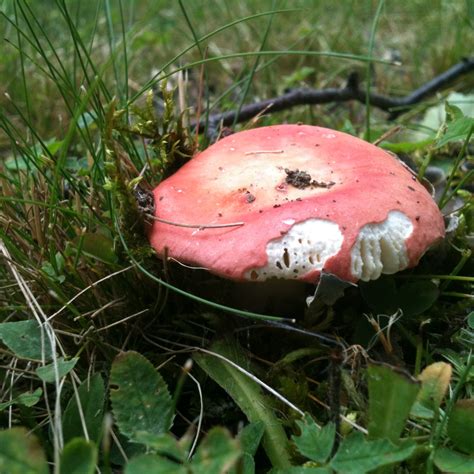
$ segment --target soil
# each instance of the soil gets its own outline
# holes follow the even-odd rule
[[[312,179],[310,174],[304,171],[300,171],[299,169],[291,170],[285,167],[285,172],[287,175],[285,180],[287,184],[289,184],[299,189],[304,189],[310,186],[315,187],[329,188],[336,184],[332,181],[326,183],[317,181]]]

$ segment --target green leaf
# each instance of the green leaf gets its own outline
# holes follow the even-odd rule
[[[358,432],[354,432],[343,440],[336,454],[330,462],[330,466],[339,473],[350,474],[362,474],[377,468],[405,460],[411,456],[416,450],[416,444],[410,441],[398,446],[386,439],[366,440],[362,434]]]
[[[470,312],[472,313],[469,313],[468,318],[467,316],[468,325],[470,329],[474,329],[474,311]]]
[[[402,431],[411,408],[420,389],[420,383],[405,373],[397,369],[384,364],[379,364],[371,363],[368,368],[369,414],[369,421],[368,428],[370,438],[386,438],[397,444]]]
[[[310,460],[321,463],[325,463],[331,454],[335,439],[336,432],[334,423],[329,423],[320,429],[310,415],[305,414],[304,420],[296,422],[301,432],[299,436],[293,436],[292,438],[299,452]]]
[[[324,467],[311,467],[304,465],[306,466],[295,466],[287,468],[281,469],[273,469],[267,474],[331,474],[334,472],[332,469]]]
[[[158,435],[151,433],[137,431],[134,436],[135,442],[143,444],[150,450],[151,450],[158,454],[183,462],[187,459],[187,454],[179,442],[171,435],[167,433],[159,434]]]
[[[114,240],[107,236],[99,233],[85,233],[77,239],[76,245],[80,243],[82,251],[91,256],[103,262],[112,264],[117,262],[117,256],[114,249]]]
[[[50,343],[45,331],[42,331],[36,320],[27,320],[14,322],[0,323],[0,338],[7,347],[19,358],[42,360],[42,345],[44,348],[44,352],[45,360],[50,360],[52,355]]]
[[[440,148],[448,143],[455,141],[461,141],[466,139],[472,127],[474,127],[474,118],[470,117],[462,116],[448,123],[446,131],[442,137],[437,141],[436,148]]]
[[[418,150],[423,149],[427,147],[433,143],[434,139],[432,138],[422,139],[424,140],[405,142],[393,143],[383,142],[380,145],[381,148],[391,151],[395,153],[412,153]]]
[[[27,407],[31,407],[35,405],[41,398],[43,391],[41,388],[37,388],[34,392],[26,392],[19,395],[16,399],[16,403]]]
[[[22,428],[13,428],[8,430],[0,431],[0,474],[48,474],[49,472],[45,456],[36,438],[32,435],[28,435],[26,429]]]
[[[254,456],[260,443],[265,430],[265,425],[261,422],[257,422],[251,423],[244,427],[238,436],[242,451],[242,464],[240,467],[239,474],[255,474],[255,465]],[[238,471],[234,470],[230,472],[236,473]]]
[[[448,100],[445,103],[445,109],[446,121],[448,124],[453,122],[456,120],[464,117],[463,110],[462,112],[461,108],[456,105]]]
[[[436,413],[432,410],[428,408],[418,401],[415,401],[415,402],[411,408],[410,415],[410,416],[428,420],[433,418],[435,414]]]
[[[434,464],[443,472],[472,474],[474,471],[474,457],[465,455],[444,447],[437,450],[434,457]]]
[[[78,388],[78,395],[88,433],[90,439],[98,443],[100,439],[102,427],[105,392],[104,383],[100,374],[96,373],[88,379],[83,382]],[[65,442],[77,437],[83,437],[84,435],[77,399],[75,393],[70,398],[63,415],[63,434]]]
[[[144,454],[146,455],[141,455],[134,458],[125,466],[124,474],[189,474],[189,471],[182,465],[176,463],[164,457],[151,454]]]
[[[4,161],[4,166],[10,171],[23,171],[28,170],[29,166],[29,158],[26,156],[20,155],[22,156],[14,156],[10,157]]]
[[[0,411],[1,411],[13,405],[22,405],[28,407],[34,406],[41,398],[43,392],[41,388],[37,388],[34,392],[25,392],[19,395],[11,400],[1,403],[0,404]]]
[[[61,474],[94,474],[97,461],[97,449],[94,443],[82,438],[75,438],[65,445],[60,461],[61,471],[60,469]]]
[[[416,316],[428,310],[435,302],[438,298],[439,294],[439,289],[434,283],[428,280],[419,280],[417,281],[410,281],[399,288],[398,303],[405,316]]]
[[[230,433],[226,429],[219,427],[215,427],[210,430],[208,434],[199,446],[195,455],[193,456],[191,465],[193,474],[226,474],[237,462],[242,455],[239,442],[231,437]]]
[[[466,399],[462,400],[458,400],[450,413],[447,427],[448,435],[455,446],[457,448],[469,454],[474,454],[474,399]]]
[[[120,431],[134,441],[136,432],[141,431],[157,435],[168,431],[172,425],[173,411],[173,402],[167,386],[163,378],[145,357],[135,352],[130,351],[118,355],[113,362],[110,377],[110,395],[114,416]]]
[[[70,359],[66,361],[63,357],[57,358],[57,363],[58,377],[61,378],[68,374],[74,367],[79,359],[76,357]],[[45,382],[53,383],[56,379],[55,368],[55,363],[50,364],[45,366],[39,367],[36,370],[37,375]]]
[[[231,396],[235,402],[245,414],[250,422],[256,422],[261,421],[265,427],[265,432],[262,443],[266,452],[274,467],[287,467],[291,466],[287,437],[280,421],[275,415],[274,403],[272,399],[264,395],[259,385],[254,381],[227,362],[217,357],[206,354],[197,354],[194,358],[201,368]],[[236,343],[229,338],[224,341],[218,341],[211,346],[212,351],[232,361],[242,367],[248,368],[250,364]]]

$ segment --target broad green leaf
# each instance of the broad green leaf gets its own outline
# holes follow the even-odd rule
[[[133,440],[136,432],[142,431],[157,435],[168,431],[171,427],[173,416],[173,402],[167,386],[163,378],[145,357],[135,352],[130,351],[118,355],[113,362],[110,377],[110,395],[114,417],[121,432],[128,437]]]
[[[410,457],[416,451],[416,444],[410,441],[398,446],[386,439],[366,440],[362,434],[358,432],[354,432],[343,440],[337,452],[331,461],[330,466],[339,473],[350,474],[362,474],[377,468],[402,461]]]
[[[260,443],[265,430],[265,425],[261,422],[255,422],[247,425],[239,432],[238,438],[242,451],[242,463],[238,467],[238,474],[255,474],[255,465],[254,456]],[[236,468],[230,471],[233,474],[237,472]]]
[[[379,364],[371,363],[368,368],[369,414],[369,421],[368,428],[370,438],[386,438],[397,444],[402,431],[411,408],[420,389],[420,383],[405,373],[397,369],[384,364]]]
[[[445,109],[446,121],[448,124],[453,122],[456,120],[464,117],[463,110],[462,112],[461,108],[447,100],[445,103]]]
[[[434,412],[438,410],[448,389],[452,373],[452,369],[451,365],[444,362],[437,362],[428,366],[422,371],[418,377],[418,379],[421,383],[421,388],[417,397],[417,404],[421,405],[424,408]]]
[[[438,141],[435,148],[439,148],[449,143],[455,141],[461,141],[466,139],[472,127],[474,127],[474,118],[470,117],[462,116],[449,123],[448,123],[446,131],[442,137]]]
[[[97,443],[100,441],[103,418],[104,401],[105,393],[104,383],[100,374],[96,372],[90,379],[86,379],[78,388],[78,395],[88,433],[90,439]],[[83,437],[84,435],[77,399],[75,394],[73,393],[67,405],[63,415],[63,435],[66,442],[76,437]]]
[[[472,474],[474,471],[474,456],[468,456],[443,447],[436,450],[434,458],[434,463],[442,472],[455,473],[461,473]]]
[[[1,411],[13,405],[21,405],[29,407],[33,406],[39,401],[41,397],[43,392],[41,388],[37,388],[34,392],[25,392],[19,395],[11,400],[1,403],[0,404],[0,411]]]
[[[117,256],[114,250],[114,242],[111,238],[99,233],[86,233],[76,240],[78,245],[80,241],[82,251],[106,263],[117,263]]]
[[[331,454],[335,439],[336,432],[334,423],[329,423],[322,428],[318,427],[310,415],[306,414],[303,420],[296,422],[301,432],[299,436],[291,436],[299,452],[310,460],[321,463],[325,463]]]
[[[231,468],[235,466],[242,454],[239,442],[231,437],[230,433],[226,429],[219,427],[214,427],[209,432],[205,438],[200,444],[196,453],[192,459],[192,470],[193,474],[226,474]]]
[[[35,405],[40,399],[44,391],[40,388],[36,388],[34,392],[25,392],[21,394],[16,398],[17,402],[16,403],[27,407],[31,407]]]
[[[428,138],[426,139],[417,141],[409,142],[390,143],[386,142],[381,142],[383,143],[379,146],[384,149],[389,150],[395,153],[412,153],[418,150],[426,148],[434,142],[434,138]]]
[[[197,354],[194,358],[201,368],[231,396],[235,402],[245,414],[250,422],[256,422],[260,421],[264,424],[265,428],[262,444],[273,466],[282,468],[291,466],[286,434],[279,419],[275,415],[273,400],[262,393],[261,387],[254,381],[227,362],[217,357],[206,354]],[[250,364],[236,343],[230,339],[217,342],[211,347],[212,351],[232,361],[242,367],[248,368]]]
[[[189,474],[189,470],[182,465],[176,463],[164,457],[151,454],[144,454],[136,457],[130,460],[130,462],[125,466],[124,474]]]
[[[417,399],[411,408],[410,415],[410,416],[423,419],[427,419],[428,420],[433,419],[435,412],[431,409],[428,408],[421,403],[420,403]]]
[[[97,448],[94,443],[82,438],[76,438],[68,442],[64,448],[60,460],[61,474],[94,474],[97,461]]]
[[[29,166],[29,161],[30,161],[28,157],[26,156],[19,156],[15,157],[14,156],[7,158],[4,162],[4,166],[10,171],[23,171],[28,170]]]
[[[400,287],[398,291],[398,303],[405,316],[415,316],[420,314],[429,309],[436,301],[439,295],[439,289],[434,283],[428,280],[419,280],[415,281],[410,281]]]
[[[42,331],[36,320],[27,320],[14,322],[0,323],[0,338],[3,342],[17,357],[29,359],[42,360],[42,347],[44,350],[45,360],[50,360],[52,355],[50,343],[45,331]]]
[[[150,450],[156,453],[182,462],[186,460],[188,454],[178,441],[171,434],[167,433],[158,434],[158,435],[148,432],[136,432],[134,436],[134,441],[143,444]]]
[[[74,367],[79,359],[75,357],[65,361],[63,357],[59,357],[57,361],[57,365],[58,375],[59,378],[63,377],[69,373]],[[36,370],[37,375],[45,382],[53,383],[56,379],[55,368],[54,362],[50,364],[45,366],[39,367]]]
[[[462,400],[458,400],[452,410],[449,416],[447,428],[448,434],[455,447],[469,454],[474,454],[474,399],[466,399]]]
[[[312,467],[305,465],[303,466],[295,466],[287,468],[281,469],[273,469],[267,474],[331,474],[334,472],[332,469],[324,467]]]
[[[470,329],[474,329],[474,311],[473,311],[471,312],[470,312],[467,318],[468,324]]]
[[[147,453],[151,453],[152,451],[148,451],[144,444],[140,444],[136,442],[131,440],[120,433],[118,433],[117,442],[112,443],[110,451],[110,462],[115,465],[123,468],[127,464],[128,460],[130,460]]]
[[[264,431],[264,425],[261,421],[247,424],[239,434],[238,438],[242,447],[243,451],[253,456],[256,452],[261,441]]]
[[[49,471],[45,456],[36,438],[32,435],[28,435],[26,429],[22,428],[13,428],[8,430],[0,431],[0,474],[48,474]]]
[[[284,89],[300,86],[301,82],[305,81],[309,76],[313,75],[317,70],[313,67],[303,66],[293,71],[291,74],[283,76],[281,79],[282,81],[282,85]]]

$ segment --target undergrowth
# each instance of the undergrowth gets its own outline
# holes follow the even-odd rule
[[[228,302],[234,286],[204,272],[157,259],[146,239],[153,207],[149,191],[217,137],[190,125],[216,111],[238,110],[244,103],[302,85],[322,86],[343,84],[352,70],[365,74],[367,87],[395,95],[408,91],[470,53],[468,45],[474,18],[469,2],[434,3],[418,1],[402,7],[388,2],[343,2],[330,14],[324,2],[176,2],[86,2],[44,1],[48,8],[23,0],[3,1],[0,5],[2,36],[0,75],[5,94],[0,107],[0,473],[10,473],[254,473],[474,472],[473,263],[472,148],[473,118],[441,96],[424,103],[390,123],[381,112],[357,104],[304,107],[259,118],[238,128],[297,121],[329,126],[375,140],[399,124],[404,130],[379,145],[397,153],[424,178],[431,180],[448,228],[446,241],[426,254],[417,268],[351,288],[333,304],[299,302],[282,314],[265,305],[261,313]],[[447,113],[441,123],[420,127],[421,114],[432,105]],[[457,90],[472,90],[472,75],[457,84]]]

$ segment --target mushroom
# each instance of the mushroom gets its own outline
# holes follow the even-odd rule
[[[427,249],[444,236],[445,229],[442,215],[429,193],[413,174],[394,157],[376,146],[344,133],[321,127],[302,125],[278,125],[249,130],[227,136],[194,157],[173,175],[160,183],[154,191],[156,219],[149,232],[149,239],[159,256],[167,255],[180,262],[205,268],[216,275],[237,281],[264,281],[270,279],[287,279],[317,283],[323,270],[349,282],[369,281],[416,265]]]

